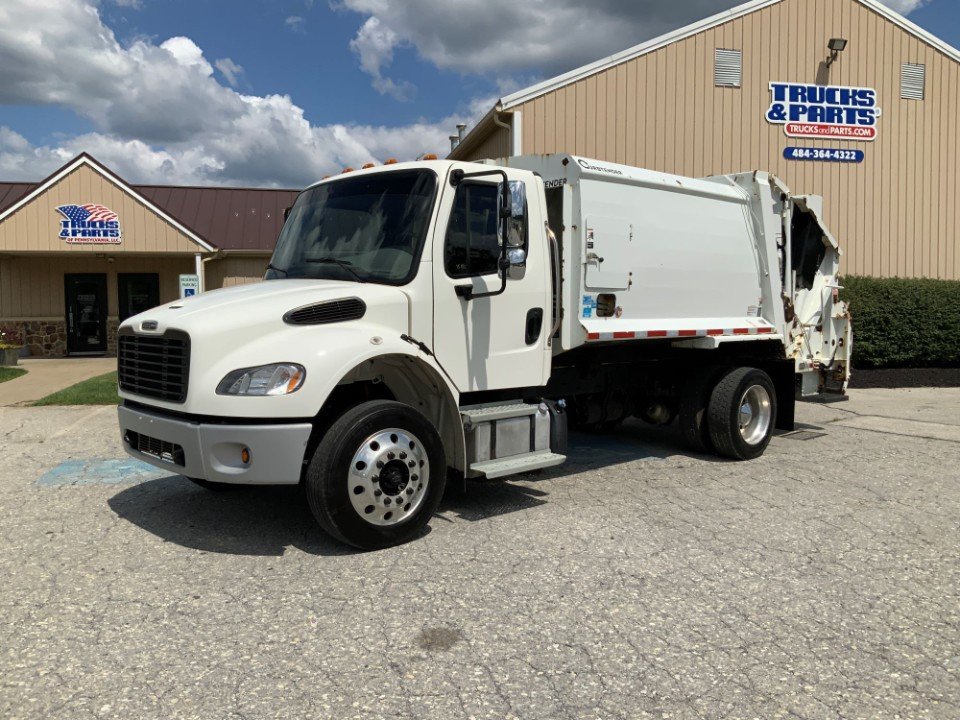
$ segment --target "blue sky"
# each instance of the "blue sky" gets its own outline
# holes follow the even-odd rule
[[[0,177],[37,179],[79,149],[87,149],[133,180],[299,185],[335,167],[389,155],[412,156],[427,150],[443,152],[456,121],[475,119],[497,96],[737,4],[728,0],[597,0],[590,3],[562,0],[333,0],[2,0],[0,10]],[[960,46],[960,3],[953,0],[885,0],[954,46]],[[23,39],[25,33],[40,33],[41,50]]]

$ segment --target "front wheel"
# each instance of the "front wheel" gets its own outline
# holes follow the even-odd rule
[[[349,410],[330,427],[317,447],[306,474],[306,492],[312,513],[323,529],[339,540],[362,549],[379,549],[403,543],[417,536],[435,512],[443,494],[446,478],[446,464],[441,440],[435,427],[417,410],[400,402],[377,400],[364,403]]]

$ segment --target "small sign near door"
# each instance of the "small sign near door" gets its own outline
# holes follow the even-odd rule
[[[195,274],[180,274],[179,277],[180,299],[197,295],[199,291],[199,277]]]

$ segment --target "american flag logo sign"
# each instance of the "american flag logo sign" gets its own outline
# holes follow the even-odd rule
[[[92,203],[85,204],[74,204],[59,206],[56,210],[66,219],[60,220],[60,231],[59,236],[69,244],[121,244],[122,238],[119,217],[116,213],[103,205]]]

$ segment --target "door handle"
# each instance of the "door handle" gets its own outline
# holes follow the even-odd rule
[[[532,345],[536,343],[540,336],[542,328],[544,312],[542,308],[534,308],[529,310],[526,316],[525,331],[525,341],[527,345]]]

